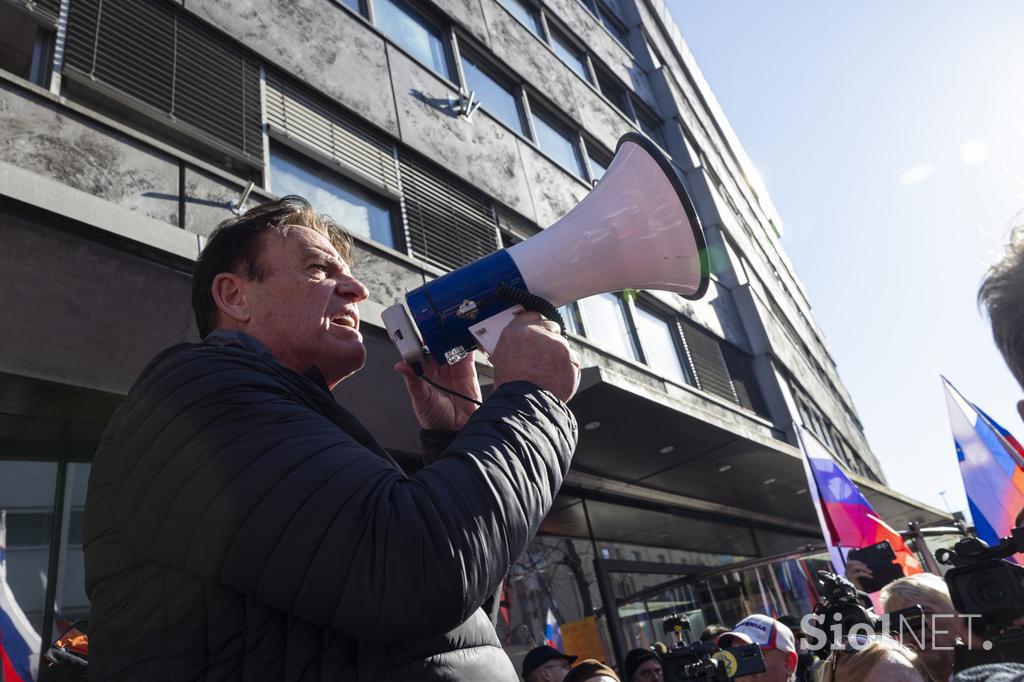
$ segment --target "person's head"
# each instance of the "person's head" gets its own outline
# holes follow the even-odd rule
[[[835,651],[816,669],[815,682],[874,682],[879,679],[888,682],[930,682],[917,660],[916,654],[889,637],[873,636],[849,642],[846,650]],[[940,679],[948,680],[948,676]]]
[[[563,682],[570,670],[571,665],[577,657],[567,655],[550,646],[539,646],[527,653],[522,665],[522,677],[527,682]]]
[[[710,624],[705,627],[700,636],[700,641],[705,643],[712,642],[716,642],[720,635],[728,631],[728,628],[720,624]]]
[[[905,634],[903,642],[917,651],[922,664],[935,679],[945,680],[952,674],[954,662],[953,650],[957,636],[966,637],[966,627],[956,615],[946,582],[938,576],[931,573],[920,573],[895,580],[882,589],[880,597],[883,612],[891,614],[920,604],[924,617],[924,628],[914,626],[915,632]]]
[[[1024,388],[1024,226],[1013,231],[1003,257],[989,269],[984,278],[978,293],[978,301],[986,310],[990,322],[995,343],[1012,373],[1020,385]],[[1024,400],[1018,403],[1018,409],[1024,418]]]
[[[214,230],[196,263],[191,301],[201,337],[218,329],[245,332],[263,343],[282,364],[301,373],[315,365],[330,387],[361,368],[366,358],[359,327],[358,303],[367,298],[367,289],[350,273],[352,239],[330,218],[314,210],[302,197],[290,196],[257,207],[223,222]]]
[[[745,617],[731,629],[718,637],[717,643],[720,648],[725,648],[750,644],[758,644],[764,657],[765,671],[745,678],[745,682],[790,682],[795,674],[798,661],[798,654],[793,633],[787,626],[765,615],[756,614]]]
[[[805,643],[804,640],[804,634],[800,623],[800,619],[795,616],[789,615],[781,615],[777,620],[788,627],[793,634],[797,647],[798,652],[803,652]]]
[[[628,652],[622,666],[624,682],[662,682],[663,680],[661,660],[657,653],[649,649],[637,648]]]
[[[568,675],[564,678],[564,682],[620,682],[620,678],[616,674],[614,670],[594,659],[586,659],[572,668]]]

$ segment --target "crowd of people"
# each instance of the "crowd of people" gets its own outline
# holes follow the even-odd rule
[[[850,633],[816,651],[801,627],[804,618],[786,614],[777,618],[761,614],[751,614],[729,628],[720,624],[708,625],[701,634],[699,641],[713,643],[718,650],[756,643],[763,654],[764,671],[743,677],[749,682],[872,682],[877,680],[907,682],[1024,682],[1024,667],[1011,664],[984,666],[956,673],[954,669],[954,644],[969,642],[979,647],[983,644],[977,633],[971,632],[967,619],[959,618],[944,580],[935,574],[921,573],[898,579],[883,588],[879,596],[883,613],[894,614],[910,607],[920,607],[924,618],[914,621],[915,632]],[[685,682],[681,675],[667,676],[663,660],[672,656],[673,650],[658,642],[650,647],[630,650],[617,670],[593,659],[574,664],[576,657],[547,646],[540,646],[530,651],[522,665],[523,682]]]

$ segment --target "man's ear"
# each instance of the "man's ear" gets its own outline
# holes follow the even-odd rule
[[[791,674],[795,673],[798,665],[799,658],[797,652],[787,652],[787,657],[786,662],[787,672]]]
[[[245,280],[232,273],[225,272],[215,275],[212,285],[212,297],[220,313],[228,320],[243,323],[247,322],[251,319],[252,315],[245,297]]]

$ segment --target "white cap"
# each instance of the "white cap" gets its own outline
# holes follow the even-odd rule
[[[798,654],[795,642],[795,637],[788,626],[768,616],[760,614],[755,614],[742,619],[733,629],[720,635],[717,642],[720,647],[730,646],[729,638],[735,638],[746,644],[757,644],[763,649],[775,649],[794,654]]]

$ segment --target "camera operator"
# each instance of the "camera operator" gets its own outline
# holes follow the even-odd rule
[[[901,642],[917,652],[921,663],[935,680],[947,680],[954,673],[954,650],[958,637],[965,641],[969,633],[965,621],[959,617],[954,607],[945,580],[931,573],[921,573],[899,579],[885,586],[880,593],[883,612],[890,613],[918,605],[923,609],[922,627],[915,624],[914,633],[906,632]]]
[[[660,655],[649,649],[637,648],[628,652],[623,663],[623,682],[663,682],[664,679]]]
[[[745,644],[757,644],[761,648],[764,658],[765,671],[746,678],[750,682],[793,682],[797,668],[798,654],[794,636],[790,628],[780,622],[762,614],[753,614],[743,619],[731,630],[719,636],[717,642],[720,649]]]
[[[883,635],[853,635],[846,640],[842,649],[833,651],[827,659],[821,663],[815,672],[815,682],[874,682],[879,679],[888,682],[945,682],[949,677],[940,678],[933,681],[918,661],[917,655],[894,639]]]

